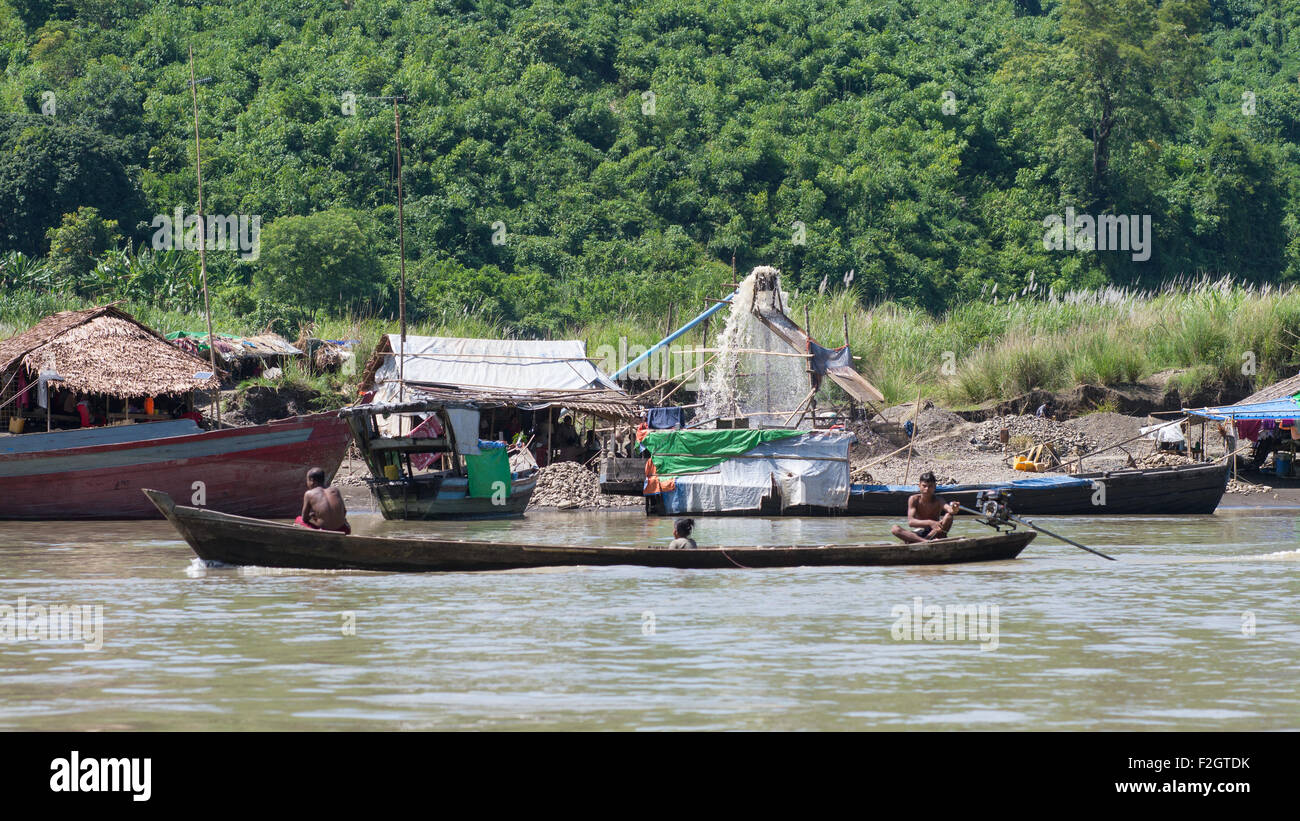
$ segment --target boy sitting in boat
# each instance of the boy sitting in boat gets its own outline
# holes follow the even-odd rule
[[[908,502],[908,526],[911,530],[898,525],[893,526],[891,530],[893,535],[907,543],[917,543],[945,538],[959,509],[958,502],[947,502],[941,497],[936,495],[936,479],[932,472],[927,471],[921,475],[918,481],[919,493],[910,496]]]
[[[674,525],[674,538],[669,545],[669,549],[697,549],[697,544],[690,536],[695,523],[693,519],[677,519]]]
[[[307,490],[304,495],[302,513],[295,519],[295,524],[313,529],[337,531],[350,536],[351,530],[346,518],[346,506],[338,489],[327,485],[325,472],[320,467],[313,467],[307,473],[306,478]]]

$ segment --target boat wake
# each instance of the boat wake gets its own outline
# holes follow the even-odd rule
[[[1201,559],[1192,559],[1187,563],[1217,563],[1251,561],[1300,561],[1300,549],[1267,553],[1217,557]]]
[[[219,561],[194,558],[186,568],[185,573],[188,577],[195,578],[201,577],[210,569],[227,569],[237,567]]]

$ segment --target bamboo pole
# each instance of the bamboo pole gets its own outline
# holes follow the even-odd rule
[[[1153,434],[1162,429],[1181,422],[1188,417],[1185,416],[1161,425],[1145,434],[1141,433],[1098,450],[1095,450],[1079,456],[1079,461],[1081,466],[1082,459],[1086,457],[1090,458],[1142,438],[1149,434]]]
[[[687,374],[688,379],[683,379],[680,383],[661,400],[661,402],[666,402],[668,398],[669,398],[679,390],[684,387],[689,379],[690,374]],[[696,369],[697,371],[701,369],[711,362],[713,358],[711,358]],[[690,407],[699,406],[698,404]]]
[[[601,358],[591,357],[537,356],[497,353],[445,352],[443,353],[415,353],[405,354],[405,358],[462,359],[484,358],[514,360],[537,360],[556,363],[578,361],[601,362]],[[377,351],[371,355],[380,356],[399,356],[397,351]]]
[[[630,398],[636,400],[664,386],[668,383],[673,381],[682,380],[682,385],[691,376],[706,366],[714,360],[717,356],[713,356],[700,365],[690,371],[678,376],[667,379],[643,392]],[[676,393],[676,387],[672,393]],[[678,388],[682,387],[679,383]]]
[[[906,485],[910,470],[910,464],[912,457],[912,446],[915,439],[919,432],[919,410],[921,399],[921,390],[918,390],[918,395],[914,409],[913,424],[913,429],[908,444],[908,457],[902,484]]]
[[[215,360],[215,340],[211,317],[209,295],[206,272],[206,222],[204,213],[201,172],[201,148],[198,116],[197,115],[197,84],[195,78],[192,43],[189,47],[189,57],[196,149],[196,172],[198,201],[200,269],[206,319],[209,341],[210,365],[218,383],[213,396],[213,403],[216,429],[221,429],[220,386],[220,379]]]
[[[1237,461],[1235,453],[1232,456],[1233,479],[1238,480],[1237,471]],[[1235,416],[1230,416],[1229,421],[1235,437],[1238,429],[1235,423]]]
[[[692,353],[715,353],[728,352],[740,354],[748,354],[811,359],[813,354],[807,353],[776,352],[762,349],[729,349],[707,348],[699,348],[697,349],[689,349],[672,352],[676,355],[682,355]]]
[[[399,382],[399,401],[404,399],[405,384],[404,376],[405,345],[407,337],[406,306],[405,293],[406,289],[404,237],[404,223],[402,177],[402,158],[400,132],[399,97],[394,95],[393,100],[395,130],[397,185],[399,221],[399,262],[400,274],[399,297],[400,333]]]
[[[786,418],[783,427],[788,427],[795,414],[800,412],[815,393],[815,389],[814,391],[810,391],[800,404]]]

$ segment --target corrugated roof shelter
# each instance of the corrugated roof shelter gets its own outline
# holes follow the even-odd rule
[[[1290,397],[1300,392],[1300,374],[1298,374],[1265,387],[1247,397],[1236,404],[1241,405],[1246,405]]]
[[[407,400],[419,398],[448,401],[471,401],[534,408],[549,404],[560,404],[573,410],[613,419],[637,419],[641,408],[586,356],[585,343],[580,340],[501,340],[416,336],[408,336],[405,343],[404,374]],[[399,402],[399,334],[388,334],[380,341],[362,376],[361,390],[375,390],[375,403]]]
[[[0,343],[0,404],[14,396],[19,369],[25,371],[23,379],[31,380],[43,370],[55,370],[62,379],[61,388],[78,393],[126,399],[130,398],[184,395],[195,390],[213,390],[219,387],[219,377],[196,378],[196,374],[211,373],[210,363],[172,345],[164,337],[113,306],[102,306],[85,310],[61,312],[45,318],[29,329]],[[13,404],[0,412],[12,412]]]

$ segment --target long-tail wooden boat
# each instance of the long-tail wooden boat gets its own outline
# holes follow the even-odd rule
[[[145,489],[146,496],[171,523],[201,559],[229,564],[288,568],[405,571],[482,571],[554,566],[613,565],[711,569],[822,566],[931,565],[1014,559],[1037,534],[1032,531],[1017,531],[912,544],[897,543],[679,549],[660,547],[562,546],[424,538],[396,538],[349,535],[242,517],[200,508],[177,505],[167,493]]]
[[[474,469],[458,451],[456,432],[447,413],[447,404],[427,400],[383,405],[356,405],[339,411],[350,426],[359,450],[371,473],[366,482],[383,517],[390,520],[490,519],[522,517],[535,489],[537,480],[535,467],[515,472],[502,463],[502,472],[491,493],[477,495],[470,475]],[[386,436],[378,429],[377,416],[433,416],[440,420],[438,435],[420,436]],[[440,454],[453,464],[449,470],[421,470],[417,465],[418,454]],[[474,403],[465,401],[451,407],[476,408]]]
[[[936,491],[947,500],[973,507],[980,491],[1008,488],[1017,515],[1112,515],[1213,514],[1225,492],[1230,470],[1221,462],[1152,469],[1131,469],[1066,476],[1053,474],[1013,482],[940,486]],[[917,492],[916,486],[855,485],[851,486],[846,507],[783,506],[776,486],[758,509],[735,511],[690,510],[688,515],[767,516],[905,516],[909,496]],[[666,514],[659,496],[646,496],[647,515],[684,515],[679,513]]]
[[[1224,463],[1205,463],[1157,469],[1134,469],[1089,473],[1059,478],[1069,480],[1054,485],[1050,480],[1055,474],[1043,475],[1044,482],[1037,484],[1034,479],[1006,484],[980,484],[938,488],[937,493],[972,508],[979,491],[1005,487],[1011,491],[1011,504],[1018,515],[1110,515],[1213,514],[1225,493],[1230,470]],[[908,497],[918,491],[915,487],[897,489],[855,485],[850,492],[847,514],[852,515],[900,516],[906,514]]]
[[[156,518],[159,512],[139,491],[147,486],[235,513],[253,516],[288,516],[301,509],[306,469],[317,465],[332,477],[345,455],[351,435],[347,423],[336,414],[319,414],[274,421],[266,424],[204,432],[189,420],[0,437],[0,519],[52,520],[65,519],[129,519]]]

